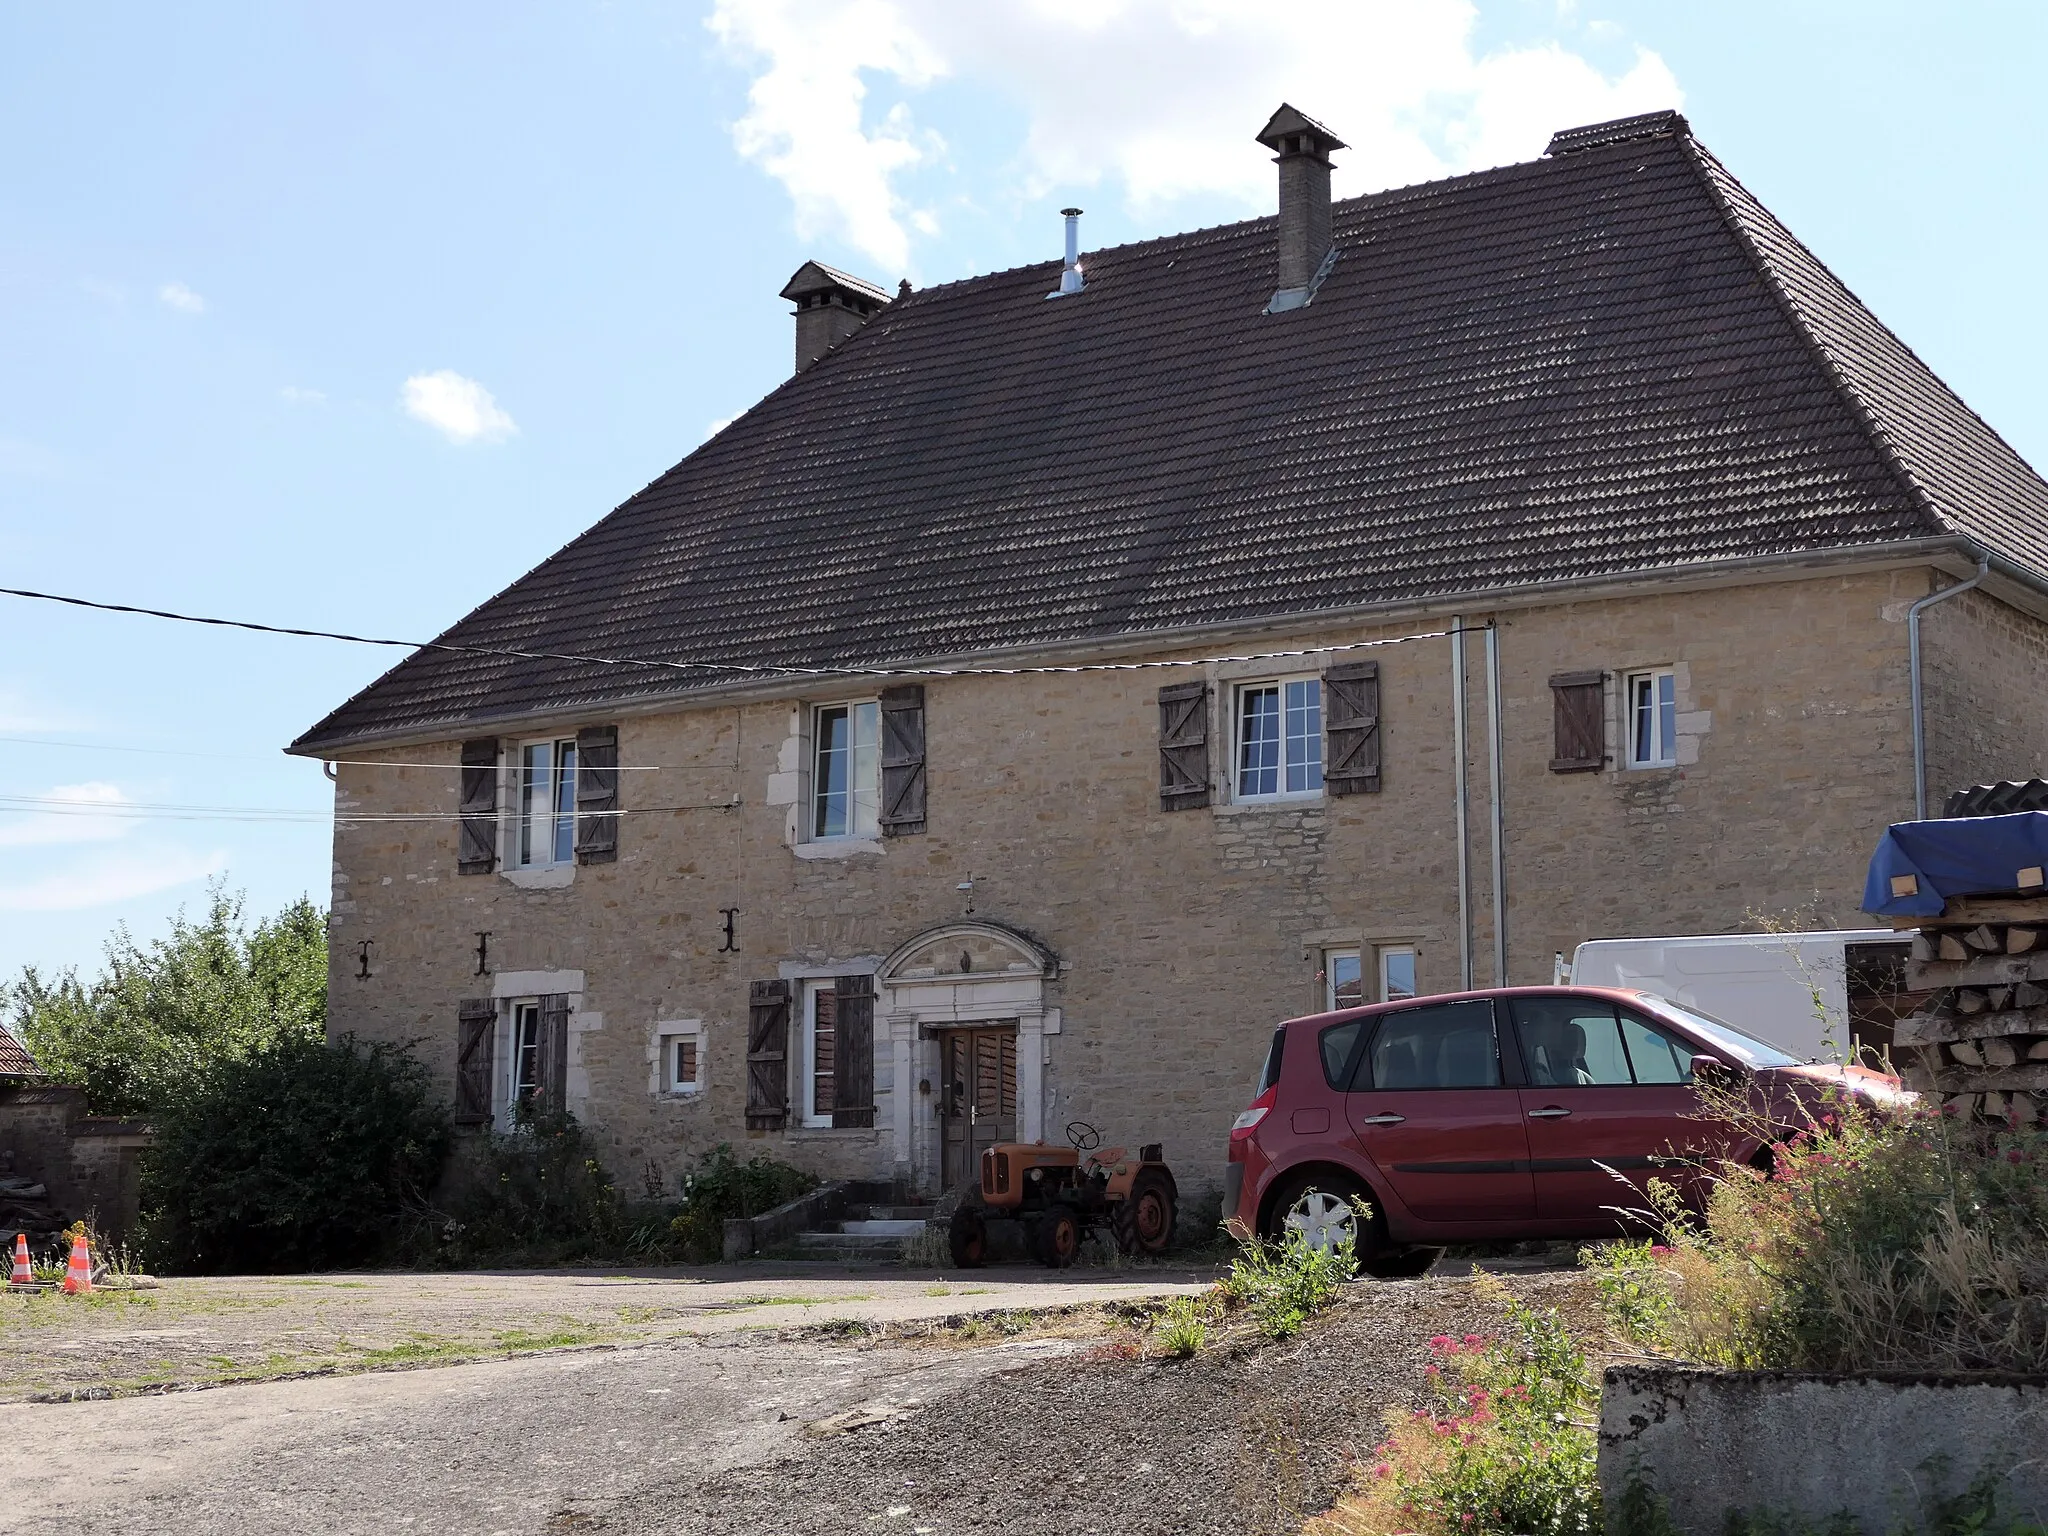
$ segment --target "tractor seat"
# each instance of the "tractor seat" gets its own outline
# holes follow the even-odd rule
[[[1106,1169],[1125,1159],[1125,1147],[1100,1148],[1086,1155],[1087,1164]]]

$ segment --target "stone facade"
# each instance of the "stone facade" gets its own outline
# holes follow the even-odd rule
[[[922,835],[828,844],[801,841],[811,706],[862,695],[853,689],[616,717],[624,773],[618,862],[523,875],[458,876],[453,768],[341,766],[337,813],[443,818],[337,825],[331,1028],[406,1041],[452,1078],[459,999],[569,993],[568,1099],[621,1179],[673,1178],[687,1156],[724,1140],[830,1172],[937,1181],[937,1030],[950,1022],[1018,1020],[1019,1134],[1090,1120],[1116,1142],[1162,1141],[1187,1190],[1218,1182],[1224,1140],[1277,1020],[1324,1006],[1324,957],[1333,949],[1414,948],[1423,991],[1459,985],[1449,641],[1438,637],[1379,648],[1382,792],[1163,813],[1158,796],[1157,691],[1178,669],[928,680],[928,827]],[[1762,913],[1850,927],[1875,838],[1912,803],[1905,605],[1929,589],[1926,569],[1906,567],[1500,610],[1509,981],[1548,982],[1555,954],[1592,937],[1735,930]],[[744,1130],[749,983],[875,973],[875,1128]],[[2048,639],[2041,623],[1974,595],[1941,632],[1944,675],[1985,681],[1945,690],[1935,730],[1943,763],[2038,767],[2048,708],[2020,676]],[[1676,674],[1676,764],[1554,774],[1551,674],[1605,670],[1610,755],[1622,756],[1622,677],[1655,666]],[[1486,707],[1480,642],[1468,638],[1474,980],[1491,984]],[[1319,671],[1314,661],[1210,665],[1214,782],[1224,785],[1230,690],[1239,681]],[[1440,614],[1385,629],[1317,630],[1183,653],[1274,651],[1443,628]],[[662,1054],[678,1033],[701,1040],[698,1089],[665,1092]],[[456,742],[348,751],[350,759],[456,763]]]

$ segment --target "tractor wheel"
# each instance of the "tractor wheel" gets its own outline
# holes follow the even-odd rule
[[[986,1224],[980,1209],[964,1205],[956,1209],[949,1222],[948,1233],[950,1254],[955,1268],[981,1268],[986,1261],[987,1247]]]
[[[1076,1213],[1065,1206],[1053,1205],[1038,1222],[1035,1237],[1036,1254],[1041,1264],[1055,1269],[1071,1266],[1078,1252],[1083,1237]]]
[[[1113,1227],[1119,1248],[1127,1255],[1159,1255],[1171,1245],[1176,1221],[1175,1193],[1170,1178],[1156,1170],[1142,1170],[1136,1175],[1128,1197],[1117,1205],[1113,1217]]]

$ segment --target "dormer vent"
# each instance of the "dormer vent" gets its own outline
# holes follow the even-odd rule
[[[801,373],[867,322],[891,301],[887,292],[875,285],[816,262],[806,262],[780,291],[780,296],[795,303],[795,371]]]
[[[1327,128],[1284,102],[1257,136],[1257,141],[1274,150],[1279,172],[1278,283],[1266,313],[1277,313],[1306,305],[1313,296],[1333,248],[1331,216],[1331,152],[1348,147]]]
[[[1079,258],[1078,223],[1083,210],[1071,207],[1061,210],[1064,223],[1064,262],[1058,289],[1045,296],[1052,299],[1082,292],[1085,287],[1085,278]]]

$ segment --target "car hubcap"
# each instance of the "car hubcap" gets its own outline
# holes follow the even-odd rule
[[[1329,1252],[1346,1242],[1357,1243],[1357,1219],[1353,1208],[1340,1197],[1312,1190],[1289,1212],[1284,1221],[1285,1232],[1290,1236],[1298,1236],[1312,1251]]]

